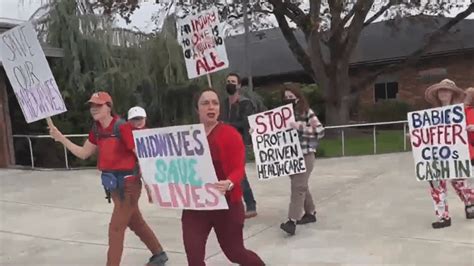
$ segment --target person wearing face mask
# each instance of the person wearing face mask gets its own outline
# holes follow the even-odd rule
[[[294,175],[290,175],[291,187],[291,192],[288,216],[288,221],[280,225],[281,229],[290,235],[294,235],[296,231],[296,224],[301,225],[316,222],[316,211],[314,202],[310,192],[308,183],[314,166],[315,155],[319,139],[324,136],[324,128],[312,109],[309,106],[306,99],[299,89],[295,88],[285,88],[282,92],[282,101],[285,105],[292,103],[295,115],[295,122],[291,122],[291,127],[297,130],[304,157],[306,168],[306,172]]]
[[[427,102],[431,104],[433,108],[462,103],[465,98],[465,92],[461,89],[452,81],[448,79],[446,79],[427,88],[425,92],[425,98]],[[451,226],[451,218],[448,210],[447,195],[447,180],[443,179],[439,179],[441,180],[429,181],[431,194],[435,210],[435,213],[438,219],[431,224],[434,229],[438,229]],[[467,219],[474,219],[474,190],[469,185],[466,179],[451,179],[450,181],[458,196],[465,203],[465,214]],[[466,114],[468,138],[473,129],[471,125],[474,123],[470,108],[466,108]]]
[[[91,114],[94,121],[93,126],[85,143],[81,146],[75,144],[68,139],[54,126],[49,128],[51,137],[61,143],[72,153],[79,158],[86,159],[98,152],[97,168],[102,172],[102,183],[108,195],[109,203],[111,198],[114,205],[109,225],[109,245],[106,266],[119,266],[123,251],[125,230],[128,226],[149,249],[152,255],[146,266],[164,266],[168,258],[156,236],[143,218],[138,206],[138,202],[141,191],[141,183],[139,173],[135,170],[138,168],[137,161],[134,151],[132,129],[131,124],[125,122],[118,116],[112,113],[113,100],[107,92],[95,92],[89,100]]]
[[[246,148],[246,155],[250,150],[252,144],[249,129],[248,116],[256,113],[256,109],[251,100],[241,95],[240,91],[241,89],[241,80],[239,75],[235,73],[231,73],[227,75],[226,82],[226,89],[228,96],[223,102],[221,107],[219,120],[232,125],[241,135],[244,141]],[[256,202],[246,174],[245,172],[244,178],[242,182],[243,196],[246,206],[245,218],[251,218],[257,216],[256,206]]]

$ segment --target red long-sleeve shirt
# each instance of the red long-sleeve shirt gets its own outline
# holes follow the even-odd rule
[[[236,129],[229,125],[219,123],[211,132],[208,136],[208,144],[209,142],[211,156],[218,180],[224,180],[228,179],[233,182],[234,188],[226,193],[226,198],[231,202],[237,202],[241,201],[242,195],[241,182],[243,179],[245,171],[245,148],[242,137]]]
[[[466,106],[465,108],[466,120],[466,125],[473,125],[474,123],[474,108],[470,106]],[[468,145],[471,159],[474,159],[474,132],[467,131],[468,139]]]

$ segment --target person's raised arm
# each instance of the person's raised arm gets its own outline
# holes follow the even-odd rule
[[[53,126],[49,128],[49,129],[51,137],[56,141],[60,142],[61,143],[72,153],[77,157],[84,160],[88,158],[93,155],[96,151],[97,150],[97,146],[89,141],[89,139],[88,139],[84,142],[83,146],[80,146],[76,144],[71,141],[66,137],[54,126]]]

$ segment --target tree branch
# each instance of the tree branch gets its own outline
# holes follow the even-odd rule
[[[303,32],[307,39],[310,33],[310,27],[311,21],[309,15],[305,14],[299,7],[292,3],[286,1],[276,0],[268,0],[273,5],[274,9],[278,9],[280,13],[287,17],[297,25]]]
[[[342,58],[346,58],[348,60],[356,44],[362,30],[364,26],[363,25],[366,17],[370,9],[373,4],[374,0],[360,0],[354,5],[355,13],[353,19],[349,27],[344,28],[344,32],[341,39],[343,46]]]
[[[345,27],[342,25],[341,15],[343,8],[343,1],[339,0],[334,0],[332,1],[328,1],[329,8],[330,10],[329,11],[331,15],[331,31],[336,31],[341,27]]]
[[[311,66],[311,61],[308,55],[297,40],[293,31],[289,26],[286,20],[284,9],[281,1],[275,0],[270,0],[274,6],[274,12],[273,10],[274,15],[277,20],[280,29],[285,39],[288,43],[290,49],[307,74],[314,78],[314,74],[313,70]]]
[[[474,12],[474,3],[471,3],[469,7],[435,31],[429,36],[427,40],[420,48],[415,51],[405,59],[398,63],[388,65],[379,69],[378,71],[359,82],[356,86],[358,90],[365,88],[373,82],[379,75],[392,72],[395,72],[407,67],[411,66],[418,62],[424,54],[436,44],[439,39],[445,35],[450,29],[468,16]]]
[[[370,18],[364,22],[364,27],[370,24],[377,19],[386,12],[389,8],[393,6],[396,1],[397,0],[390,0],[386,5],[382,7],[379,11]]]
[[[342,23],[343,27],[344,27],[354,14],[355,12],[355,8],[352,8],[347,15],[343,18]]]
[[[310,35],[307,42],[308,44],[308,48],[311,60],[311,65],[314,73],[313,78],[316,77],[317,79],[313,79],[323,88],[329,88],[329,83],[327,77],[328,69],[328,65],[326,64],[322,55],[321,37],[321,33],[319,30],[320,26],[320,22],[321,0],[310,1],[310,12],[311,22],[312,26]],[[324,91],[325,98],[327,97],[328,91]]]

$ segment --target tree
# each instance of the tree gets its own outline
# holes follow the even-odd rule
[[[365,0],[349,1],[337,0],[331,1],[311,0],[309,6],[309,13],[303,10],[291,1],[269,0],[273,5],[273,11],[279,26],[293,53],[306,72],[317,82],[324,91],[326,108],[326,123],[331,124],[343,124],[349,122],[349,111],[351,100],[351,87],[360,90],[373,81],[379,74],[395,71],[414,63],[446,33],[456,24],[474,11],[474,3],[470,4],[467,9],[459,14],[429,36],[424,44],[406,59],[399,63],[381,68],[373,75],[365,79],[358,84],[351,84],[349,76],[349,59],[357,44],[360,34],[366,26],[381,17],[396,19],[411,13],[426,13],[434,15],[443,15],[454,7],[462,7],[458,0],[453,5],[452,1],[425,1],[393,0],[383,1]],[[309,51],[305,51],[295,37],[294,32],[288,24],[289,19],[304,33]],[[327,57],[323,56],[325,48],[328,52]],[[369,12],[373,10],[374,14],[369,17]]]
[[[53,118],[65,132],[83,132],[91,128],[86,102],[91,93],[97,90],[105,90],[110,92],[114,99],[114,108],[116,112],[123,115],[131,106],[138,104],[147,108],[151,125],[158,123],[162,125],[185,123],[193,114],[191,101],[193,90],[188,89],[204,86],[206,79],[188,80],[181,47],[177,44],[175,22],[172,17],[167,19],[161,32],[154,34],[146,34],[115,27],[111,16],[105,16],[97,12],[98,2],[89,0],[45,0],[44,5],[32,17],[35,26],[39,33],[39,38],[53,46],[64,49],[64,57],[49,62],[69,111],[62,115]],[[24,127],[29,132],[39,129],[44,130],[44,125],[35,123]]]
[[[309,0],[309,4],[305,6],[308,1],[290,0],[272,0],[264,1],[252,0],[248,3],[253,22],[252,31],[273,26],[267,19],[271,13],[276,19],[277,23],[293,54],[304,70],[324,91],[326,110],[326,123],[331,124],[343,124],[349,122],[349,112],[353,95],[370,83],[380,74],[398,70],[417,62],[425,52],[431,48],[451,28],[474,11],[474,3],[469,4],[465,1],[423,0]],[[351,84],[349,76],[349,59],[357,44],[360,35],[366,26],[380,18],[395,19],[414,14],[446,15],[452,8],[463,8],[467,5],[466,9],[430,35],[424,44],[411,55],[401,62],[381,68],[373,75],[361,81],[357,84]],[[179,0],[177,4],[182,15],[212,6],[218,6],[222,17],[230,27],[240,27],[242,23],[243,10],[242,1],[232,1],[231,5],[223,1],[216,0],[198,1],[186,1]],[[121,16],[129,17],[142,1],[135,1],[115,0],[113,5],[109,5],[111,10],[119,8]],[[308,49],[306,51],[295,37],[295,30],[291,27],[295,27],[303,32]],[[112,1],[106,0],[99,0],[104,6]],[[170,8],[171,5],[159,2],[165,8]],[[124,7],[124,3],[131,4]]]

